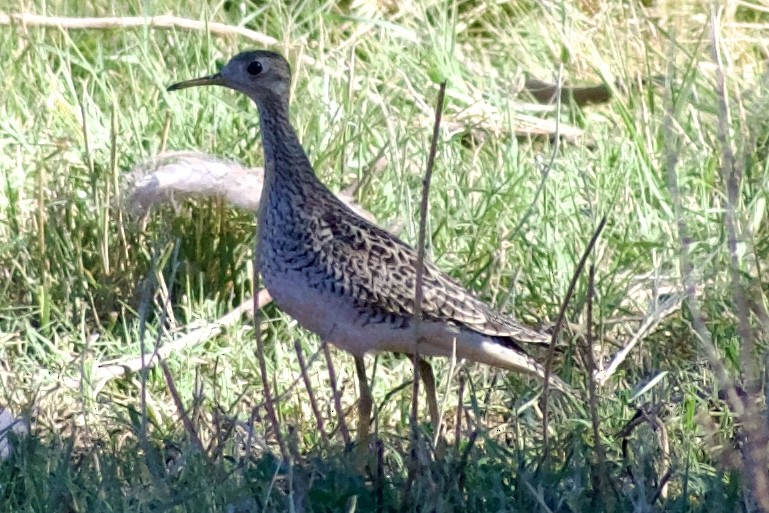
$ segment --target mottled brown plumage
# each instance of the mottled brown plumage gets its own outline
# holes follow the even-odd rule
[[[320,183],[289,121],[288,96],[291,75],[289,65],[280,55],[265,50],[238,54],[218,74],[170,86],[169,90],[199,85],[222,85],[245,93],[254,100],[259,109],[265,158],[265,179],[259,211],[259,258],[264,282],[277,304],[307,329],[350,352],[358,359],[370,351],[415,352],[417,339],[413,323],[417,252],[398,238],[359,216]],[[425,263],[419,354],[448,356],[455,352],[458,356],[512,370],[544,376],[544,368],[524,351],[523,344],[548,342],[549,336],[522,325],[484,303],[431,263]],[[559,379],[552,378],[555,387],[567,388]],[[432,397],[431,413],[438,412]]]

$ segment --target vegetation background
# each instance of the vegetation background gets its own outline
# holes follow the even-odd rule
[[[66,0],[8,2],[0,2],[0,112],[0,403],[29,425],[29,435],[8,434],[13,446],[0,464],[0,511],[438,511],[769,511],[764,396],[767,313],[767,146],[766,71],[769,1],[559,1],[383,0],[264,2],[254,0],[221,2]],[[199,150],[254,166],[262,163],[257,114],[246,98],[221,89],[166,93],[167,84],[208,73],[242,49],[266,45],[286,54],[294,68],[292,120],[322,180],[336,191],[347,190],[385,226],[400,226],[402,238],[415,244],[421,190],[438,81],[448,81],[447,98],[430,198],[428,253],[435,262],[492,304],[528,323],[552,330],[583,252],[603,216],[609,220],[587,262],[595,274],[579,273],[553,370],[574,386],[577,398],[549,397],[545,423],[538,381],[478,365],[435,359],[448,448],[437,458],[432,450],[433,427],[422,421],[417,443],[408,436],[412,370],[408,359],[383,354],[368,360],[376,404],[377,437],[365,469],[358,469],[346,448],[332,389],[351,419],[357,392],[351,357],[332,349],[336,385],[331,381],[320,343],[270,304],[259,319],[288,462],[283,462],[265,414],[252,319],[246,316],[220,334],[172,352],[163,364],[140,373],[103,374],[200,327],[206,327],[252,295],[253,214],[233,210],[222,200],[178,202],[138,222],[124,209],[133,167],[164,150]],[[605,106],[537,105],[521,88],[525,76],[556,82],[604,84],[614,95]],[[306,361],[321,420],[312,413],[295,343]],[[130,18],[171,14],[179,18],[144,19],[134,26]],[[103,26],[86,17],[119,17]]]

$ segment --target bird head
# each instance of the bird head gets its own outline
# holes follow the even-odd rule
[[[288,62],[280,55],[274,52],[259,50],[243,52],[232,58],[218,73],[174,84],[168,87],[169,92],[191,87],[214,85],[222,86],[239,91],[249,96],[259,105],[269,102],[278,101],[287,105],[290,90],[291,72]]]

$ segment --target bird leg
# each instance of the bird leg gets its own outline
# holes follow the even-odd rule
[[[429,411],[433,428],[436,434],[440,433],[440,417],[437,400],[435,379],[431,364],[426,360],[420,357],[418,358],[419,372],[420,376],[425,388],[425,392],[427,399]]]
[[[357,445],[361,455],[367,454],[368,442],[370,430],[373,399],[366,375],[365,365],[363,357],[353,356],[360,389],[360,395],[358,405]],[[420,378],[424,385],[432,425],[436,434],[440,434],[440,416],[437,399],[435,376],[431,364],[426,360],[420,357],[418,361]]]
[[[365,366],[363,358],[358,356],[354,356],[355,367],[360,389],[360,396],[358,404],[357,442],[359,454],[366,454],[367,452],[370,429],[373,400],[371,392],[366,375]]]

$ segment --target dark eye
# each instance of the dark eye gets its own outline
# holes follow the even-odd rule
[[[255,76],[259,74],[263,71],[263,67],[260,61],[252,61],[247,67],[247,71],[249,75]]]

